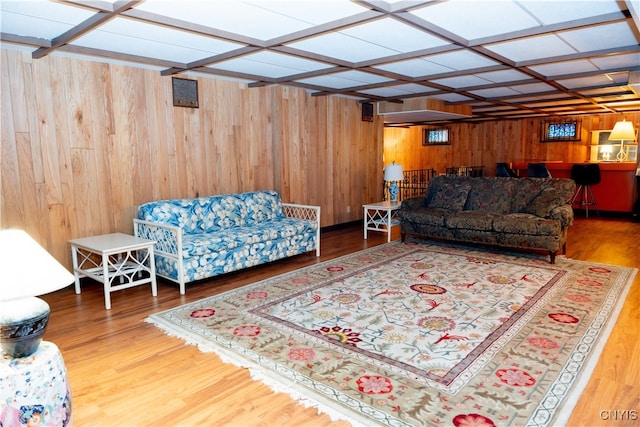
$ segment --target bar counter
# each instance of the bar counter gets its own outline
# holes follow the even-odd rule
[[[636,196],[635,174],[637,166],[635,162],[596,162],[599,164],[601,173],[601,182],[591,186],[599,211],[605,211],[631,213]],[[569,163],[553,161],[542,161],[545,163],[553,178],[571,178],[571,169],[574,163]],[[527,166],[529,162],[513,162],[511,168],[517,170],[518,176],[527,177]],[[532,161],[529,163],[539,163],[540,161]],[[584,161],[582,164],[589,163]]]

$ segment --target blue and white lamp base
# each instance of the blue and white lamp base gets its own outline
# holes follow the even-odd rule
[[[397,197],[398,195],[399,189],[396,182],[394,181],[392,181],[389,188],[390,200],[392,202],[396,202],[398,201]]]

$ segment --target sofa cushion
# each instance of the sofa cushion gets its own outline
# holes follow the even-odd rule
[[[446,226],[453,229],[464,229],[486,231],[493,231],[493,223],[494,219],[499,218],[499,215],[480,211],[460,211],[448,216],[445,221]]]
[[[532,214],[522,213],[515,213],[494,219],[493,226],[495,231],[504,233],[533,235],[546,236],[555,236],[560,234],[561,230],[561,225],[559,221],[541,218]]]
[[[238,195],[244,202],[247,208],[247,224],[249,226],[269,220],[279,218],[283,218],[284,214],[280,196],[276,191],[258,191],[256,192],[251,192]]]
[[[535,178],[520,178],[512,199],[512,213],[522,212],[525,207],[529,205],[534,198],[545,188],[545,185],[549,179]]]
[[[240,247],[257,243],[288,239],[294,236],[315,235],[317,227],[317,222],[295,218],[276,219],[251,226],[235,227],[224,229],[220,229],[214,232],[184,235],[183,242],[183,254],[185,258],[204,255],[209,252],[217,252],[225,250],[232,250]]]
[[[463,209],[469,192],[471,188],[471,183],[464,181],[460,182],[443,182],[436,191],[434,188],[433,193],[428,195],[427,203],[427,207],[434,208],[445,209],[453,211],[459,211]]]
[[[517,178],[503,178],[499,179],[491,178],[477,178],[472,181],[472,185],[465,204],[464,210],[482,211],[499,214],[506,214],[512,212],[512,202],[513,196],[517,182]]]
[[[435,208],[420,207],[415,209],[400,209],[397,214],[401,219],[412,223],[443,227],[445,226],[445,218],[452,213],[448,210]]]
[[[177,199],[146,203],[140,206],[138,212],[138,218],[143,220],[162,223],[183,228],[184,232],[188,234],[201,232],[201,222],[202,214],[205,209],[206,201],[205,197],[198,199]]]
[[[522,208],[520,212],[532,214],[544,218],[549,216],[550,212],[559,206],[563,205],[565,201],[561,198],[561,194],[555,187],[548,187],[543,190],[527,205]]]
[[[201,217],[201,223],[200,232],[208,233],[230,228],[235,227],[242,227],[247,225],[247,207],[241,198],[236,195],[228,195],[212,196],[208,198],[208,203]]]

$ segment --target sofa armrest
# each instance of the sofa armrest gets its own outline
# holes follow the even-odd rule
[[[561,224],[564,228],[571,226],[573,224],[574,214],[573,208],[569,204],[565,204],[555,208],[549,213],[548,218],[559,220]]]
[[[168,255],[173,258],[179,258],[182,253],[182,240],[183,230],[179,227],[166,224],[137,219],[133,219],[134,235],[140,237],[156,241],[155,248],[156,253]]]
[[[320,256],[320,216],[321,210],[320,206],[306,205],[287,203],[282,203],[283,210],[286,217],[308,220],[316,223],[316,256]]]
[[[401,205],[401,209],[415,209],[426,206],[425,205],[425,197],[415,197],[413,198],[404,199]]]

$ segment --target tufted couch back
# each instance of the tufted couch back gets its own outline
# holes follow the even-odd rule
[[[453,188],[458,190],[454,192],[459,198],[464,210],[478,210],[490,213],[501,214],[524,212],[533,201],[544,192],[549,193],[553,192],[556,199],[561,203],[568,203],[572,197],[575,190],[575,182],[569,179],[531,178],[483,177],[448,176],[444,175],[434,177],[430,180],[427,190],[425,205],[429,205],[432,199],[438,194]]]

